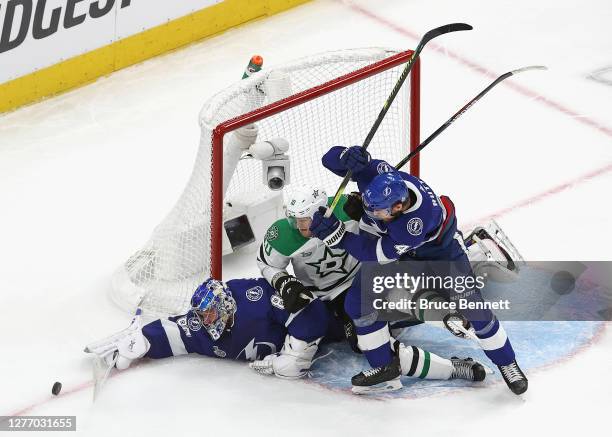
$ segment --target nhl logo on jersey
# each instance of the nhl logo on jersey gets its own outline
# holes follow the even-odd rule
[[[258,286],[256,286],[246,290],[246,296],[248,300],[252,301],[256,301],[260,300],[263,295],[263,291],[262,287]]]
[[[217,357],[224,358],[226,357],[226,352],[222,350],[216,346],[213,346],[213,352]]]
[[[385,162],[382,162],[377,165],[377,171],[379,174],[388,173],[392,172],[393,170],[389,164]]]
[[[411,235],[416,236],[420,235],[422,233],[423,229],[423,222],[420,217],[416,217],[411,219],[410,219],[407,224],[407,230]]]
[[[270,227],[266,233],[265,237],[268,241],[272,241],[277,239],[279,235],[279,231],[277,226],[275,225],[274,225]]]
[[[197,317],[190,317],[188,320],[188,324],[189,330],[194,331],[194,332],[200,330],[202,326],[201,323],[200,319]]]

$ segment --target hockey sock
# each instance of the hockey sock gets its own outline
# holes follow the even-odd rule
[[[387,322],[376,322],[367,326],[356,326],[356,330],[359,348],[362,350],[372,368],[387,365],[393,360],[393,352],[390,343],[390,334]]]
[[[437,355],[414,346],[408,346],[400,345],[400,350],[399,354],[402,370],[402,375],[407,376],[425,379],[431,379],[446,380],[450,378],[453,371],[453,366],[451,361]]]

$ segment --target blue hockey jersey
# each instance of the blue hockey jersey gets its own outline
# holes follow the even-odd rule
[[[196,353],[207,356],[251,361],[261,359],[267,355],[280,351],[287,333],[301,340],[309,342],[325,335],[331,322],[332,315],[322,301],[315,300],[297,314],[289,314],[283,307],[282,300],[264,278],[254,279],[238,279],[227,281],[226,285],[231,291],[237,305],[233,323],[217,341],[213,341],[201,324],[197,316],[191,310],[186,314],[165,319],[158,319],[144,326],[142,330],[151,345],[146,357],[161,358],[191,353]]]
[[[406,256],[435,258],[435,246],[439,246],[453,237],[456,226],[453,203],[446,197],[438,197],[424,181],[407,173],[399,171],[409,191],[411,206],[398,217],[389,222],[374,219],[366,215],[362,217],[360,224],[360,235],[346,233],[339,245],[360,261],[375,261],[381,263],[387,263]],[[357,182],[360,192],[364,191],[375,176],[390,171],[394,168],[384,160],[372,159],[366,168],[352,176],[352,180]],[[335,145],[322,158],[323,165],[337,175],[343,176],[347,173],[340,162],[340,155],[345,148]]]

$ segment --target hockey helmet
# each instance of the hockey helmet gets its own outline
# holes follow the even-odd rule
[[[287,199],[285,205],[285,210],[286,216],[290,224],[295,228],[297,227],[297,219],[302,218],[312,218],[314,214],[321,206],[326,207],[328,199],[326,191],[320,187],[304,185],[289,190],[287,194]]]
[[[408,189],[400,173],[396,171],[383,173],[378,175],[370,182],[362,196],[363,200],[364,209],[367,215],[375,219],[380,219],[382,214],[390,215],[393,206],[399,202],[404,203],[408,197]]]
[[[191,299],[191,308],[197,317],[203,327],[214,341],[218,340],[221,336],[230,320],[236,311],[237,307],[236,303],[229,288],[221,281],[209,278],[197,288]]]

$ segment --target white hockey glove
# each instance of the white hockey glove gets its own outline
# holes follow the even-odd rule
[[[87,345],[84,350],[87,353],[94,353],[104,360],[108,366],[114,365],[117,369],[122,370],[127,369],[133,361],[143,357],[149,350],[150,344],[146,338],[142,333],[140,316],[136,316],[129,327],[122,331],[99,341]]]
[[[321,338],[309,343],[288,335],[287,334],[283,348],[279,353],[269,355],[262,359],[249,363],[249,367],[258,373],[266,375],[275,375],[278,377],[286,379],[298,379],[306,376],[312,364],[314,355],[316,354]]]

